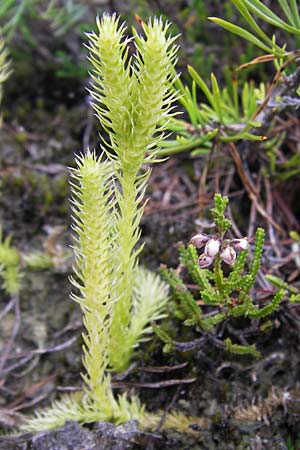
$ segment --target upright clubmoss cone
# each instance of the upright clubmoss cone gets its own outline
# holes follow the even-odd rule
[[[131,164],[136,160],[141,164],[144,160],[146,152],[150,151],[148,158],[153,161],[157,153],[157,145],[162,137],[161,133],[167,120],[171,115],[171,106],[175,96],[170,92],[170,87],[174,80],[174,63],[176,59],[177,46],[174,45],[175,37],[166,36],[170,24],[164,24],[161,19],[154,18],[153,20],[143,24],[143,29],[145,37],[135,34],[135,42],[138,49],[135,76],[135,87],[138,92],[137,102],[135,108],[135,132],[133,135],[133,143],[134,151]],[[154,135],[159,125],[161,126],[159,135],[154,139]]]
[[[169,25],[156,18],[143,25],[144,37],[134,33],[134,42],[137,50],[134,61],[129,57],[124,25],[119,25],[119,20],[114,16],[105,15],[97,22],[99,33],[89,33],[90,60],[93,65],[93,84],[91,91],[97,116],[109,135],[109,141],[105,148],[108,157],[114,161],[119,188],[116,194],[117,199],[115,260],[117,269],[116,282],[113,287],[113,296],[117,299],[111,327],[111,366],[118,372],[124,370],[129,364],[128,344],[132,341],[130,327],[135,276],[134,272],[137,265],[137,258],[141,249],[138,245],[140,234],[139,225],[143,210],[141,202],[150,172],[140,174],[141,166],[146,162],[153,162],[156,158],[167,120],[172,116],[171,106],[176,96],[172,91],[172,84],[174,80],[174,65],[177,48],[174,44],[175,37],[167,36]]]
[[[71,279],[74,286],[79,290],[80,295],[72,294],[73,300],[80,304],[83,314],[86,331],[83,335],[84,344],[83,348],[84,352],[83,362],[86,372],[83,377],[87,387],[87,394],[93,396],[93,402],[100,405],[111,407],[107,399],[110,389],[110,377],[104,373],[109,363],[109,329],[111,325],[113,307],[110,290],[112,278],[110,260],[110,221],[108,203],[108,187],[110,172],[106,163],[100,161],[93,153],[89,153],[83,157],[77,159],[77,168],[70,172],[76,184],[73,187],[73,228],[76,234],[74,250],[75,258],[75,270],[78,280]],[[105,411],[106,415],[110,416],[110,411]]]
[[[128,50],[127,44],[128,40],[125,36],[125,24],[119,25],[119,19],[114,15],[104,14],[101,19],[97,19],[98,33],[93,32],[88,34],[89,44],[87,47],[90,51],[90,55],[89,59],[93,66],[92,78],[93,82],[91,93],[93,100],[93,106],[102,125],[109,134],[109,142],[118,158],[115,158],[117,165],[126,158],[125,152],[126,148],[123,144],[123,140],[128,138],[131,134],[131,116],[132,106],[131,91],[130,64],[126,65]],[[108,156],[112,158],[112,152],[107,152]]]

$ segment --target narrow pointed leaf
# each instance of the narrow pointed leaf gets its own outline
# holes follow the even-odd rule
[[[257,38],[251,33],[240,27],[222,19],[214,17],[210,17],[209,19],[218,24],[225,29],[231,32],[232,33],[244,38],[255,45],[268,53],[273,53],[273,50],[267,46],[260,40]]]
[[[203,92],[210,104],[214,107],[214,100],[213,96],[208,87],[200,75],[190,66],[188,66],[188,71],[192,78],[195,82],[200,88]]]

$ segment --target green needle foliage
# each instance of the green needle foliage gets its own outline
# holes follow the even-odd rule
[[[273,55],[278,58],[283,58],[290,55],[286,51],[286,44],[281,47],[277,44],[275,35],[272,37],[267,36],[255,19],[255,17],[274,26],[274,27],[284,31],[289,35],[293,35],[297,38],[300,34],[300,19],[299,8],[296,0],[278,0],[277,4],[281,7],[282,13],[280,17],[276,14],[260,0],[231,0],[232,2],[248,25],[249,29],[245,29],[219,18],[211,17],[210,19],[232,33],[244,38],[261,49],[268,54]]]
[[[225,88],[221,89],[214,74],[211,74],[211,89],[196,70],[189,65],[188,70],[192,80],[192,87],[184,86],[180,80],[176,80],[176,87],[181,95],[179,99],[189,118],[189,122],[173,118],[169,125],[169,129],[177,134],[177,141],[166,141],[160,155],[166,156],[190,150],[193,156],[208,153],[211,148],[212,142],[217,140],[224,143],[242,140],[260,141],[266,138],[252,132],[252,128],[259,128],[261,123],[252,119],[258,108],[258,103],[265,99],[265,86],[262,82],[259,87],[255,87],[253,82],[245,82],[240,90],[237,79],[229,82]],[[196,89],[200,90],[206,101],[199,103]]]
[[[174,39],[167,36],[168,26],[158,19],[154,19],[143,25],[144,37],[134,34],[137,53],[134,60],[128,56],[128,40],[125,36],[125,28],[115,16],[104,15],[101,20],[97,20],[98,32],[89,34],[90,59],[94,67],[92,93],[96,113],[108,136],[101,159],[91,152],[77,158],[77,167],[72,172],[72,181],[75,242],[75,275],[71,280],[76,290],[71,296],[82,308],[84,328],[83,341],[84,390],[81,395],[64,398],[26,424],[25,428],[31,430],[57,427],[67,420],[76,420],[84,423],[104,420],[119,423],[132,419],[142,420],[143,408],[135,397],[130,401],[124,396],[114,397],[109,369],[119,372],[128,367],[135,347],[152,331],[151,322],[161,318],[167,301],[168,286],[157,276],[138,266],[138,256],[142,248],[138,243],[140,235],[139,225],[143,210],[141,204],[150,172],[140,173],[142,164],[155,161],[165,126],[160,124],[172,116],[171,105],[175,98],[172,89],[175,52]]]
[[[176,87],[181,95],[179,100],[184,108],[188,116],[188,121],[173,119],[170,123],[169,129],[177,134],[176,140],[168,141],[161,152],[162,157],[186,151],[191,151],[193,156],[210,153],[213,145],[220,143],[232,143],[240,140],[257,141],[268,139],[260,134],[257,128],[262,125],[256,117],[262,118],[259,114],[261,105],[267,105],[270,99],[271,90],[267,91],[267,87],[262,83],[256,88],[252,82],[246,82],[239,88],[237,76],[239,69],[273,60],[278,73],[272,88],[278,83],[279,75],[295,71],[295,64],[290,64],[299,58],[300,34],[300,16],[299,7],[296,0],[278,0],[278,6],[281,10],[280,16],[276,14],[260,0],[231,0],[246,24],[246,29],[221,18],[212,17],[208,18],[231,33],[246,39],[251,45],[263,50],[265,54],[257,57],[239,67],[231,81],[224,71],[227,87],[221,88],[215,75],[211,72],[210,85],[206,82],[194,68],[189,66],[188,70],[192,80],[191,88],[184,86],[180,80],[176,80]],[[281,166],[284,172],[281,176],[286,177],[298,174],[299,158],[296,154],[292,159],[287,162],[287,167]],[[293,97],[286,96],[282,99],[278,95],[277,104],[278,108],[289,106],[298,108],[299,104],[297,91]],[[262,21],[276,28],[273,36],[268,36],[263,30],[258,21]],[[286,41],[281,46],[277,42],[276,31],[282,36],[286,32]],[[198,91],[206,101],[199,104]],[[296,41],[291,44],[291,37]]]
[[[42,2],[39,0],[6,0],[0,3],[0,23],[3,24],[3,33],[10,42],[14,35],[18,30],[26,40],[33,44],[35,43],[31,28],[30,28],[28,19],[43,19],[49,21],[55,35],[58,37],[65,35],[67,31],[74,27],[83,16],[85,12],[85,7],[76,0],[64,0],[60,2],[57,0],[49,0],[49,2]]]
[[[211,211],[216,227],[216,232],[214,236],[208,236],[203,234],[195,236],[187,247],[181,246],[179,250],[181,264],[186,267],[187,271],[193,282],[197,287],[198,299],[192,294],[176,271],[163,266],[162,273],[164,277],[170,285],[179,303],[179,307],[184,318],[184,324],[188,326],[195,326],[203,332],[212,331],[216,325],[228,319],[238,318],[263,319],[273,313],[284,299],[285,291],[281,288],[269,303],[262,307],[258,307],[253,289],[260,267],[263,249],[265,232],[261,227],[257,229],[253,255],[248,270],[245,269],[249,251],[247,239],[235,240],[229,240],[224,237],[231,224],[224,214],[228,199],[217,193],[214,198],[215,206]],[[259,354],[254,345],[242,345],[233,343],[228,336],[223,342],[222,346],[233,353],[251,355],[258,358]],[[155,331],[167,345],[166,349],[170,350],[172,343],[170,339],[156,327]],[[223,263],[231,265],[231,270],[227,276],[223,269]],[[205,244],[204,252],[199,258],[196,247],[200,248]],[[236,250],[241,250],[237,258],[236,257]]]

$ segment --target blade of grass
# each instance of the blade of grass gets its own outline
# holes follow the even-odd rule
[[[195,70],[192,66],[188,66],[188,71],[192,78],[195,82],[200,88],[209,102],[212,106],[214,109],[215,105],[214,98],[212,93],[210,91],[206,84],[202,78]]]
[[[223,118],[221,102],[220,90],[218,84],[217,80],[214,74],[212,72],[211,75],[212,93],[213,95],[215,107],[215,111],[219,119],[220,123],[223,123]]]
[[[289,22],[292,26],[295,26],[294,18],[292,12],[288,3],[286,0],[278,0],[279,3],[285,15]]]
[[[249,106],[249,84],[247,83],[245,83],[242,90],[241,98],[242,108],[244,112],[245,116],[248,116]]]
[[[272,46],[273,44],[272,39],[267,36],[259,26],[249,12],[247,8],[241,0],[232,0],[235,6],[239,11],[240,13],[257,34],[259,36],[266,42],[270,45]]]
[[[0,5],[0,17],[6,14],[11,9],[13,10],[15,4],[15,0],[6,0],[6,2],[2,2],[4,3]]]
[[[209,17],[209,20],[211,20],[230,32],[239,36],[242,37],[268,53],[274,53],[274,50],[266,45],[260,40],[253,35],[253,34],[242,28],[229,22],[219,18],[215,17]],[[280,57],[281,53],[277,55]],[[279,52],[276,52],[276,56],[277,54]]]
[[[296,28],[289,25],[281,19],[267,7],[263,3],[258,0],[244,0],[244,2],[252,12],[265,21],[275,26],[285,30],[294,34],[300,34],[300,30]]]
[[[163,148],[159,153],[159,157],[165,157],[187,151],[197,150],[196,149],[215,137],[218,133],[219,129],[214,129],[205,135],[195,139],[192,139],[186,143],[182,144],[175,145],[172,147]]]
[[[294,19],[295,22],[295,26],[298,28],[300,28],[300,17],[298,8],[297,4],[297,0],[290,0],[290,5]]]
[[[255,135],[250,133],[240,132],[242,133],[237,133],[236,135],[224,136],[220,137],[220,141],[225,143],[228,142],[235,142],[239,140],[244,140],[259,141],[263,141],[267,139],[267,137],[259,135]]]

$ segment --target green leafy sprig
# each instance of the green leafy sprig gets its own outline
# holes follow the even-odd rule
[[[221,89],[215,75],[211,73],[211,88],[194,68],[189,66],[188,71],[192,79],[192,87],[185,86],[178,78],[175,83],[180,95],[179,99],[189,118],[189,122],[174,117],[169,124],[169,129],[177,134],[176,141],[172,140],[165,143],[161,152],[162,157],[190,150],[193,156],[208,153],[214,141],[218,141],[223,143],[234,142],[241,140],[260,141],[266,138],[251,130],[261,127],[261,123],[253,118],[258,108],[258,104],[265,100],[266,90],[263,82],[257,88],[253,82],[245,82],[240,90],[237,79],[231,80],[225,88]],[[206,100],[199,104],[197,88]]]
[[[217,193],[214,198],[215,206],[211,211],[216,227],[216,235],[208,236],[203,233],[194,236],[188,246],[180,246],[179,251],[181,264],[186,268],[188,273],[196,287],[197,297],[189,290],[180,276],[175,270],[162,267],[162,274],[170,285],[175,296],[179,303],[179,308],[184,317],[184,324],[188,326],[196,326],[197,330],[202,332],[213,331],[216,325],[227,320],[241,317],[250,319],[263,319],[277,310],[285,295],[285,291],[281,289],[277,292],[271,302],[262,307],[258,306],[253,289],[260,267],[264,243],[264,231],[261,227],[257,229],[252,259],[247,272],[245,268],[249,253],[247,238],[229,240],[224,237],[231,224],[225,216],[225,209],[229,199]],[[232,342],[228,336],[224,341],[219,342],[223,348],[237,354],[243,354],[258,357],[259,353],[253,345],[242,345]],[[165,343],[168,351],[172,348],[172,341],[165,333],[160,333],[156,328],[156,332]],[[224,263],[231,266],[231,271],[226,276],[223,267]],[[201,248],[205,245],[204,252],[199,257],[196,248]],[[236,259],[236,251],[240,252]],[[207,268],[212,266],[211,271]]]

